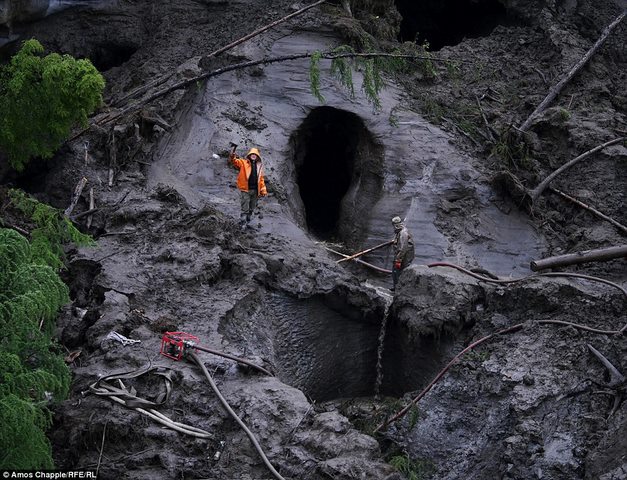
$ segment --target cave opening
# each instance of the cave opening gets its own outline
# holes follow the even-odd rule
[[[124,43],[111,43],[109,44],[101,44],[95,47],[89,57],[94,66],[101,72],[107,71],[114,67],[120,66],[129,60],[133,54],[137,51],[138,47],[135,45]]]
[[[436,51],[445,46],[453,46],[458,44],[465,38],[476,38],[489,35],[496,26],[512,24],[513,19],[509,17],[505,6],[498,0],[426,0],[417,2],[413,0],[395,0],[396,7],[402,17],[399,37],[400,41],[415,41],[421,45],[428,41],[431,50]]]
[[[358,241],[366,228],[369,211],[381,192],[383,180],[382,168],[383,162],[383,148],[376,142],[360,117],[350,112],[331,107],[318,107],[310,113],[292,137],[291,141],[294,154],[295,173],[306,227],[314,236],[323,240],[338,240],[349,244]]]
[[[273,312],[271,321],[265,320],[271,327],[272,354],[277,376],[281,381],[300,389],[313,399],[321,402],[350,397],[371,397],[376,395],[375,387],[378,373],[378,354],[381,353],[382,380],[379,391],[383,396],[401,397],[406,393],[419,389],[426,385],[453,356],[456,339],[455,335],[443,332],[437,335],[413,335],[391,315],[388,320],[382,350],[379,344],[382,338],[381,321],[384,314],[379,308],[367,313],[347,304],[344,298],[336,294],[314,296],[304,300],[291,298],[281,294],[272,294],[265,300],[269,303],[264,307]]]

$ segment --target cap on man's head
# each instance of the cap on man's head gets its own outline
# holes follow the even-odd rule
[[[402,223],[402,219],[398,216],[396,216],[392,218],[392,224],[397,225]]]

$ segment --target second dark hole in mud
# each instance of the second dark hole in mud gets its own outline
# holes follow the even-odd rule
[[[272,311],[272,349],[278,377],[284,382],[300,389],[313,399],[320,402],[342,398],[374,396],[375,392],[378,342],[382,312],[364,314],[338,297],[328,296],[316,296],[302,301],[274,293],[267,301],[264,310]],[[413,337],[391,317],[388,322],[383,355],[383,378],[380,393],[386,396],[400,396],[407,392],[416,390],[424,386],[450,358],[454,337],[446,335]]]
[[[503,4],[497,0],[426,0],[422,1],[406,0],[396,0],[395,4],[402,17],[399,41],[415,41],[420,44],[428,42],[432,50],[438,50],[445,46],[451,46],[459,44],[464,38],[475,38],[489,35],[497,25],[512,23]]]
[[[126,43],[109,43],[107,44],[101,44],[93,48],[93,51],[89,54],[89,58],[97,69],[102,72],[109,70],[114,67],[120,66],[130,59],[130,58],[137,50],[139,46]]]

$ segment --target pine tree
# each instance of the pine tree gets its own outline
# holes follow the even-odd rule
[[[45,406],[49,398],[60,400],[66,397],[70,382],[69,371],[52,339],[54,320],[60,307],[69,301],[68,289],[51,266],[35,263],[31,246],[26,238],[11,229],[0,229],[0,469],[40,469],[53,467],[50,445],[45,435],[46,428],[50,425],[51,417]]]
[[[32,157],[50,158],[68,136],[72,127],[77,124],[86,125],[89,116],[102,102],[102,94],[105,83],[103,78],[89,60],[85,59],[78,60],[68,55],[50,54],[43,57],[43,46],[36,40],[32,39],[25,42],[20,50],[5,67],[0,68],[0,147],[8,156],[10,164],[20,171]]]

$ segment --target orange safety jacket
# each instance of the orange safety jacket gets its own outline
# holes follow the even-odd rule
[[[248,191],[248,179],[252,170],[252,163],[248,158],[251,154],[255,154],[259,157],[259,161],[256,162],[258,182],[258,195],[263,196],[267,195],[264,177],[263,167],[259,150],[255,148],[251,148],[244,159],[231,154],[230,158],[232,165],[240,171],[237,178],[237,187],[243,191]]]

